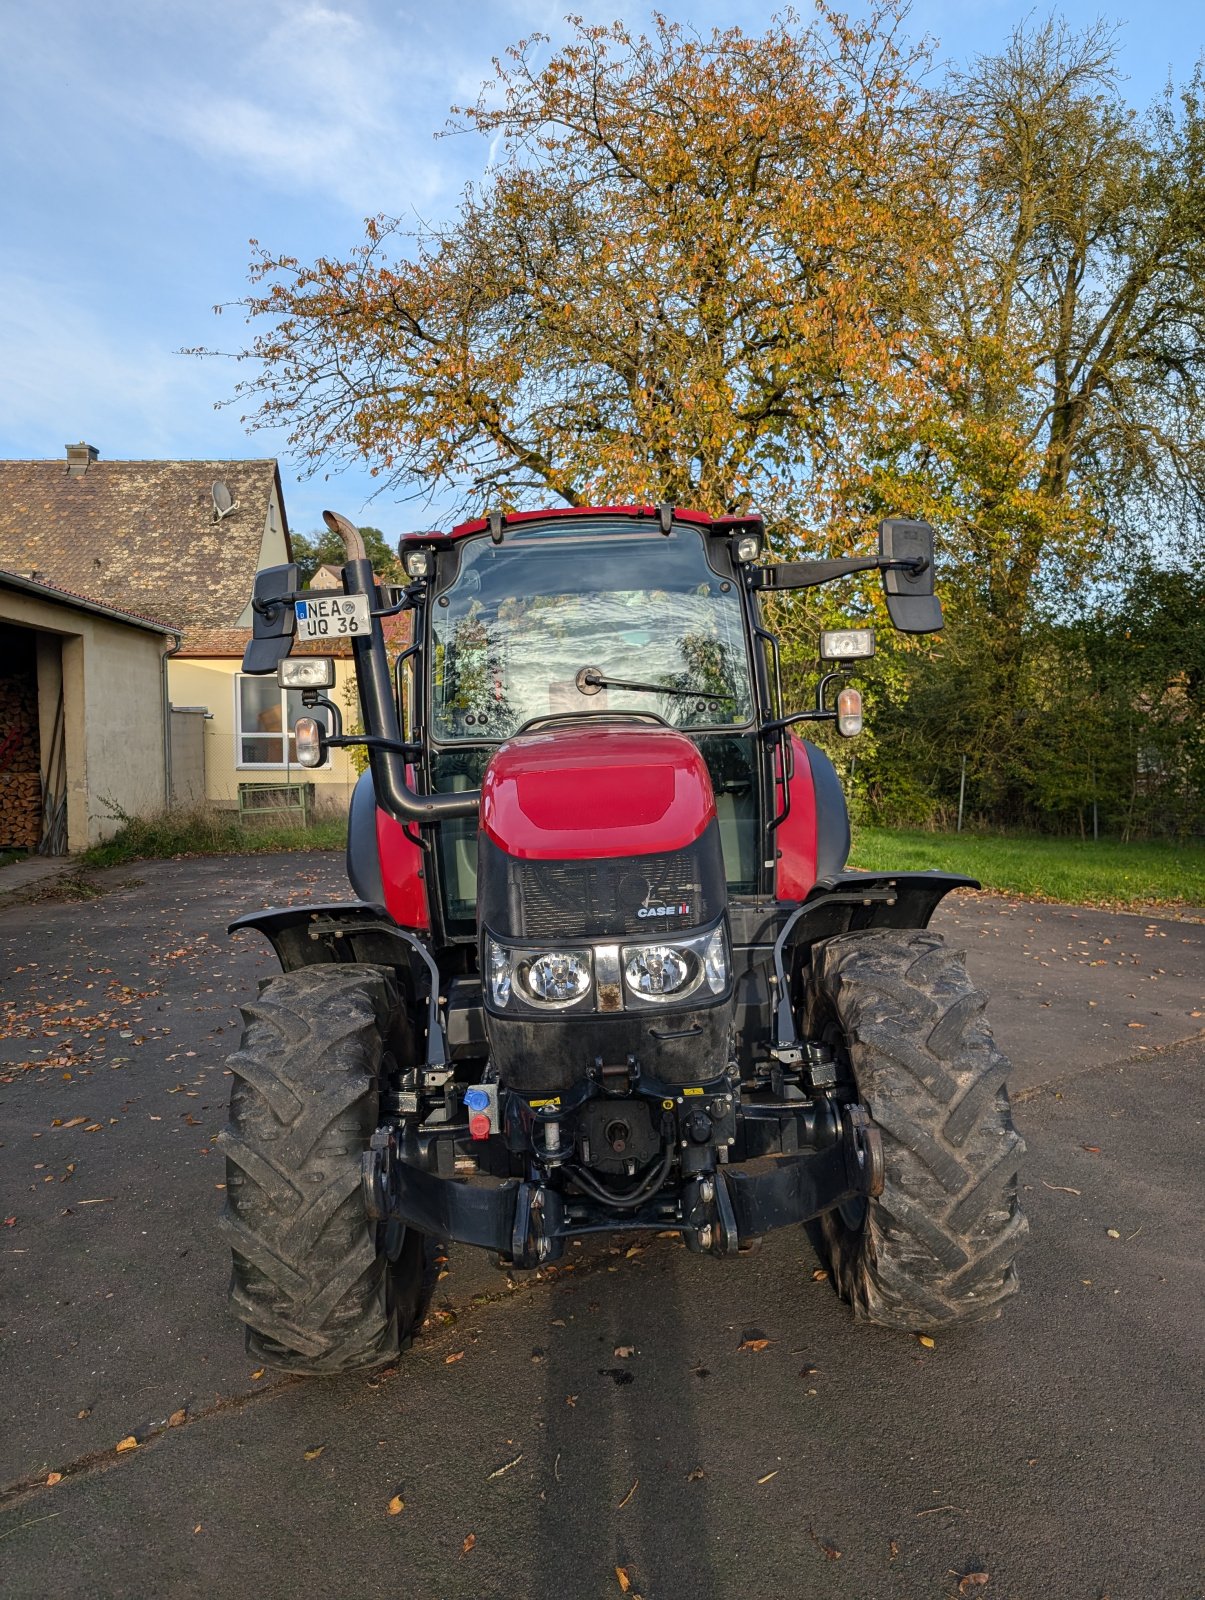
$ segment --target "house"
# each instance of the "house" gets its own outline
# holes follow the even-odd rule
[[[180,641],[179,630],[160,621],[105,605],[37,580],[0,570],[0,850],[41,848],[51,854],[77,852],[115,833],[125,817],[160,809],[167,801],[170,769],[166,671],[168,658]]]
[[[211,804],[230,808],[255,802],[258,791],[303,788],[317,809],[344,810],[356,779],[355,767],[343,751],[332,752],[324,769],[298,769],[286,729],[300,713],[300,694],[280,691],[273,679],[241,674],[242,651],[251,634],[251,593],[257,569],[291,560],[291,545],[276,461],[107,461],[89,444],[68,445],[65,460],[0,462],[0,569],[26,581],[54,585],[97,605],[147,618],[168,619],[181,638],[166,664],[178,756],[185,752],[189,734],[203,746],[203,794]],[[110,703],[90,703],[87,716],[100,735],[124,724],[126,709],[119,684]],[[336,702],[349,701],[350,658],[337,661]],[[176,783],[173,797],[187,798],[188,789]]]

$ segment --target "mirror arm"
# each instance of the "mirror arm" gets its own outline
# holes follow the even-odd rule
[[[782,563],[751,569],[751,585],[760,589],[798,589],[816,587],[842,577],[869,571],[904,571],[915,577],[920,576],[931,564],[923,557],[895,560],[874,556],[826,561]]]

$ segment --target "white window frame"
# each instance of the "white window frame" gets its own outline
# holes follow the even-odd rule
[[[291,773],[297,772],[303,774],[330,771],[332,763],[329,750],[324,762],[317,767],[304,767],[299,763],[289,760],[290,739],[286,721],[288,710],[287,696],[291,691],[277,686],[281,702],[282,727],[279,734],[257,730],[243,731],[241,724],[241,683],[247,679],[259,676],[240,672],[234,675],[233,683],[234,703],[234,765],[236,771]],[[285,759],[279,762],[250,762],[242,760],[243,740],[249,738],[280,738]],[[329,721],[321,708],[316,706],[313,715],[325,722]]]

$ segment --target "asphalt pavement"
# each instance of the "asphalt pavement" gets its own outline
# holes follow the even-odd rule
[[[1023,1290],[998,1323],[921,1342],[851,1322],[823,1278],[803,1230],[786,1230],[730,1263],[692,1256],[673,1239],[575,1249],[561,1270],[507,1277],[479,1253],[454,1249],[438,1268],[425,1332],[395,1370],[359,1379],[290,1380],[253,1368],[223,1302],[228,1265],[215,1228],[225,1174],[212,1140],[224,1119],[225,1055],[237,1040],[237,1005],[274,966],[261,938],[226,939],[226,920],[256,906],[346,894],[340,859],[321,855],[146,863],[100,875],[96,899],[45,899],[0,911],[0,1596],[146,1597],[242,1595],[537,1600],[738,1600],[982,1596],[989,1600],[1185,1600],[1202,1595],[1202,1066],[1205,1062],[1205,925],[968,895],[949,902],[935,920],[994,997],[988,1014],[1013,1062],[1017,1120],[1030,1146],[1022,1181],[1034,1235],[1022,1261]]]

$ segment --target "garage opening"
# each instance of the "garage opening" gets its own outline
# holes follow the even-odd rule
[[[38,701],[36,638],[30,630],[8,627],[0,629],[0,850],[35,850],[42,839],[43,812],[40,767],[41,746]]]
[[[66,755],[60,639],[22,626],[0,625],[0,850],[62,854],[67,850]]]

